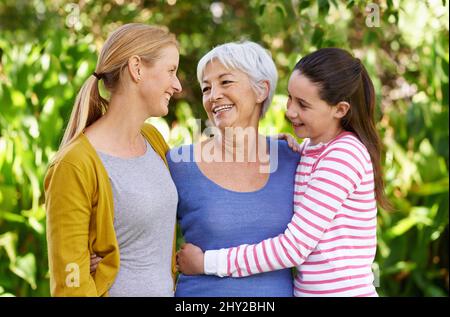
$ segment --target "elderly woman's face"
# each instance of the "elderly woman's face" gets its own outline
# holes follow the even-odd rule
[[[249,78],[244,72],[233,69],[227,69],[224,65],[217,61],[212,61],[207,64],[204,71],[203,81],[201,85],[203,96],[203,104],[209,118],[217,128],[223,129],[227,127],[241,127],[245,128],[253,125],[259,121],[260,107],[257,106],[256,95],[251,85]]]

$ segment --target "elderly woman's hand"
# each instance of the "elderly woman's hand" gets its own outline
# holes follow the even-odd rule
[[[301,149],[300,145],[295,138],[295,137],[290,134],[286,133],[281,133],[275,136],[278,139],[285,140],[288,142],[288,146],[295,152],[301,153]]]
[[[177,267],[180,272],[186,275],[193,275],[204,274],[204,254],[202,250],[198,247],[192,244],[188,243],[189,244],[183,244],[180,249],[177,253]]]

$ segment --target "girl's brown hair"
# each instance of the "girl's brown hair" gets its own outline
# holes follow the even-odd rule
[[[382,144],[375,125],[375,94],[373,84],[364,66],[359,59],[355,58],[345,50],[337,48],[322,48],[302,58],[296,65],[294,69],[298,71],[319,87],[319,92],[321,99],[325,101],[330,105],[336,105],[343,100],[350,104],[350,108],[346,115],[342,118],[341,123],[344,130],[354,132],[366,147],[370,155],[373,164],[375,187],[375,196],[378,204],[385,209],[391,209],[391,205],[384,193],[384,184],[382,176],[381,157]]]

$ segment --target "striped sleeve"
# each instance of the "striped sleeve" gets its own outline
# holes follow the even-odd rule
[[[303,191],[294,194],[294,215],[283,234],[265,240],[257,244],[240,246],[226,249],[214,250],[205,252],[205,273],[213,275],[240,277],[297,266],[303,263],[321,240],[324,233],[329,227],[337,212],[349,196],[361,184],[365,170],[362,161],[355,148],[347,146],[345,148],[337,143],[330,146],[316,162],[316,166],[312,170],[310,180]]]

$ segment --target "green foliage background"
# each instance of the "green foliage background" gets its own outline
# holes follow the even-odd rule
[[[377,22],[370,16],[366,1],[309,0],[259,0],[214,2],[210,1],[86,0],[75,3],[64,0],[0,0],[0,296],[49,296],[49,285],[46,247],[43,181],[47,165],[57,149],[77,91],[95,67],[98,51],[109,32],[127,21],[166,25],[176,34],[181,45],[180,76],[184,90],[172,103],[169,115],[160,119],[152,119],[172,146],[192,142],[192,133],[196,128],[195,118],[206,119],[201,103],[201,93],[195,77],[196,64],[200,57],[215,45],[244,38],[259,42],[271,51],[278,68],[280,79],[275,100],[261,127],[267,131],[292,132],[284,117],[287,80],[291,69],[300,57],[320,47],[336,46],[349,49],[365,63],[375,83],[380,111],[378,125],[386,150],[384,163],[387,192],[395,207],[394,212],[378,211],[378,249],[374,268],[377,274],[378,291],[381,296],[448,296],[449,149],[448,102],[449,39],[448,2],[444,0],[423,1],[389,0],[374,1],[380,13],[379,27],[369,27],[366,22]]]

